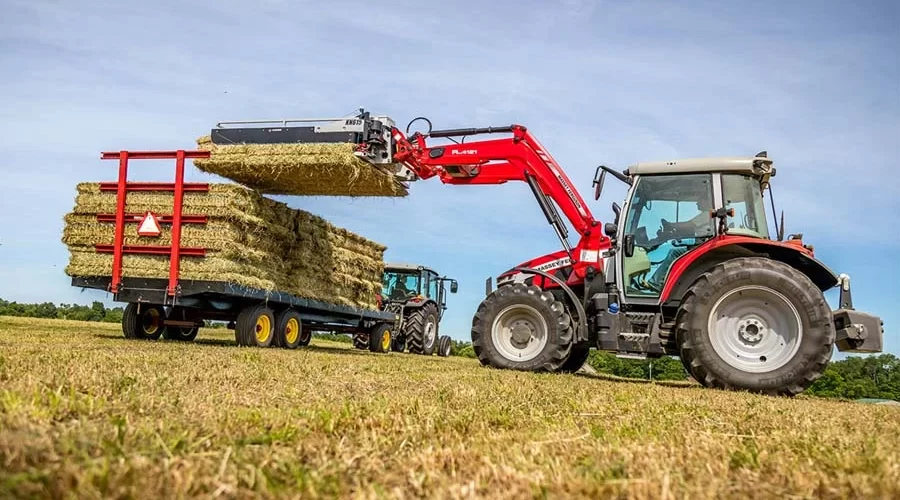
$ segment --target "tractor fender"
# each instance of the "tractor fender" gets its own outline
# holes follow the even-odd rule
[[[575,340],[580,342],[588,340],[587,317],[585,309],[578,297],[571,288],[558,278],[543,271],[535,269],[523,267],[518,267],[513,270],[526,274],[533,274],[541,276],[559,285],[571,300],[576,310],[577,318],[577,324]]]
[[[758,256],[770,258],[787,264],[806,275],[820,290],[825,291],[839,284],[840,280],[837,274],[813,256],[812,251],[800,244],[781,242],[741,236],[725,236],[712,239],[680,257],[673,263],[658,303],[677,306],[681,299],[696,279],[721,262],[737,257]]]

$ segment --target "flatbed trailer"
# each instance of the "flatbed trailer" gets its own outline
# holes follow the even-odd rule
[[[234,330],[236,343],[245,346],[297,348],[308,344],[314,331],[346,333],[366,338],[371,352],[390,352],[393,329],[401,320],[395,313],[374,309],[362,309],[303,298],[281,291],[264,290],[222,281],[203,281],[180,278],[180,262],[182,257],[202,258],[206,253],[204,248],[186,248],[181,246],[181,225],[187,223],[206,224],[206,217],[182,214],[183,196],[184,191],[207,191],[208,184],[184,183],[184,159],[209,157],[208,151],[173,151],[103,152],[100,159],[119,159],[119,182],[101,183],[101,190],[117,192],[117,210],[115,214],[97,214],[98,221],[116,222],[114,245],[96,245],[96,252],[114,254],[111,276],[73,276],[71,284],[76,287],[102,290],[113,294],[114,301],[127,303],[122,321],[123,335],[130,339],[165,339],[185,341],[193,341],[206,320],[224,321]],[[172,224],[172,241],[170,246],[124,244],[125,224],[141,222],[141,214],[126,214],[126,194],[132,191],[166,191],[175,193],[172,214],[153,214],[158,223]],[[175,183],[127,182],[129,159],[176,159]],[[168,278],[144,278],[122,277],[122,258],[124,254],[168,255],[170,266]]]

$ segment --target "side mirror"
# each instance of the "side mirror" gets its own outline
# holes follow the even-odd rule
[[[455,294],[458,290],[458,285],[457,281],[453,280],[455,281],[451,281],[450,288],[450,292]]]
[[[624,246],[623,250],[626,257],[632,257],[634,253],[634,246],[635,248],[634,239],[634,235],[629,234],[624,237]]]
[[[594,189],[594,199],[598,200],[602,192],[605,179],[607,172],[603,166],[597,167],[597,169],[593,183]]]
[[[607,222],[604,226],[604,231],[606,235],[612,239],[616,238],[617,228],[617,224],[611,222]]]
[[[615,202],[613,202],[612,205],[612,209],[615,216],[614,221],[617,225],[618,223],[621,211],[621,207]]]

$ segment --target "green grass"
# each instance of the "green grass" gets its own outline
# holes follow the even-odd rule
[[[310,347],[294,351],[235,347],[230,330],[203,330],[195,343],[125,341],[117,325],[67,321],[0,317],[0,498],[110,498],[249,497],[472,498],[897,498],[900,494],[900,411],[896,408],[803,398],[784,399],[703,389],[600,379],[581,375],[543,375],[486,369],[471,359],[371,353],[316,339]]]

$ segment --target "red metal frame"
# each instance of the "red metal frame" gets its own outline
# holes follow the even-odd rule
[[[117,198],[116,214],[97,214],[97,220],[103,222],[115,222],[114,245],[95,245],[95,251],[102,253],[113,253],[113,265],[110,291],[115,294],[120,291],[123,254],[169,255],[170,260],[169,280],[167,290],[168,296],[174,296],[177,291],[180,272],[180,257],[185,256],[205,256],[206,248],[181,247],[181,225],[187,223],[206,224],[208,219],[204,216],[182,214],[184,192],[205,192],[210,188],[206,183],[184,183],[184,159],[209,158],[211,152],[198,150],[152,151],[122,151],[116,152],[101,152],[101,160],[119,160],[119,168],[118,181],[114,183],[108,182],[101,183],[100,191],[115,191]],[[159,223],[172,223],[172,242],[170,246],[150,245],[124,245],[124,228],[126,222],[140,222],[142,215],[125,213],[127,192],[158,191],[174,192],[173,210],[171,215],[158,215]],[[159,160],[164,159],[175,159],[175,183],[152,183],[146,182],[128,183],[127,178],[129,161],[139,159]]]
[[[601,251],[610,247],[610,241],[602,232],[600,222],[596,220],[569,178],[553,157],[533,135],[522,125],[512,125],[509,130],[513,137],[428,147],[426,137],[417,132],[408,137],[395,127],[392,131],[396,144],[395,160],[405,165],[423,179],[438,177],[444,184],[463,185],[503,184],[509,181],[526,181],[526,174],[534,177],[540,190],[557,204],[564,215],[581,237],[572,252],[572,274],[569,278],[569,282],[577,282],[583,279],[589,266],[602,269]],[[556,261],[566,255],[564,250],[529,261],[525,267],[535,267]],[[467,135],[477,135],[490,132],[475,132]],[[542,281],[541,277],[535,277],[535,281]]]

